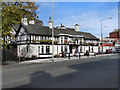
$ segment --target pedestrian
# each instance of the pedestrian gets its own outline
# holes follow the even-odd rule
[[[78,49],[76,49],[76,55],[78,58]]]
[[[64,52],[62,50],[62,57],[64,57]]]
[[[66,51],[64,51],[64,58],[66,58]]]
[[[90,57],[89,56],[89,51],[87,49],[86,54],[86,56]]]

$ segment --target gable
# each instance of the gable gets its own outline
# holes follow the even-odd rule
[[[18,34],[19,35],[23,35],[28,34],[24,28],[22,26]]]

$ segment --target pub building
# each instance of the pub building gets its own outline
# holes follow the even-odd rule
[[[48,26],[43,26],[39,24],[38,24],[33,20],[31,20],[28,22],[26,17],[23,17],[20,24],[12,25],[13,29],[12,32],[16,39],[11,41],[11,43],[15,43],[17,46],[17,56],[19,57],[30,58],[34,57],[41,58],[52,57],[52,25],[51,16],[49,19]],[[66,51],[67,55],[69,52],[71,57],[72,56],[76,55],[76,52],[82,54],[83,52],[83,54],[88,50],[89,52],[98,53],[98,51],[99,39],[90,33],[84,32],[80,32],[79,29],[79,25],[77,24],[75,24],[75,28],[71,28],[65,27],[62,23],[60,26],[56,27],[54,27],[54,56],[60,55],[61,56],[63,51]]]

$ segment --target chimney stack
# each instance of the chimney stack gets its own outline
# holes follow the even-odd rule
[[[27,19],[28,18],[24,15],[22,19],[21,18],[21,22],[25,25],[28,25]]]
[[[49,17],[48,27],[51,29],[52,29],[52,24],[51,17]]]
[[[75,24],[75,31],[79,31],[79,25],[77,24]]]
[[[35,24],[35,22],[33,18],[29,21],[29,24]]]

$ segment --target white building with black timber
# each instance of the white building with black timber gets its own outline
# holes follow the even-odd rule
[[[49,18],[48,26],[44,26],[37,24],[36,25],[34,20],[29,21],[29,23],[27,23],[27,18],[22,18],[21,23],[16,25],[12,25],[13,29],[13,31],[15,34],[16,40],[15,40],[11,42],[15,42],[17,45],[17,53],[18,57],[22,57],[31,58],[32,56],[41,57],[52,57],[52,25],[51,18]],[[76,23],[75,28],[68,28],[63,25],[62,25],[58,27],[54,28],[54,55],[58,55],[59,53],[61,56],[62,51],[66,51],[66,52],[71,54],[71,57],[73,54],[74,56],[76,51],[81,53],[85,53],[87,49],[90,52],[98,52],[98,47],[99,39],[97,38],[93,35],[89,33],[85,32],[80,32],[79,29],[79,25],[77,24]]]

